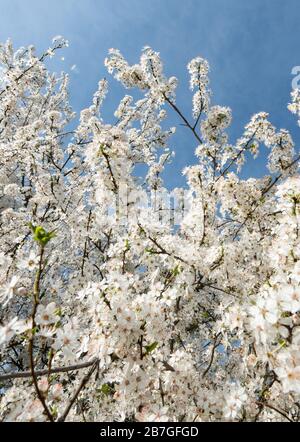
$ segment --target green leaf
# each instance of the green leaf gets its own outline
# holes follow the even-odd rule
[[[37,333],[38,329],[38,328],[36,325],[35,327],[31,329],[32,336],[33,335],[35,335]]]
[[[286,345],[286,340],[285,340],[282,338],[281,337],[278,341],[278,343],[280,346],[285,347]]]
[[[145,250],[147,252],[150,254],[152,254],[156,253],[155,249],[146,247]]]
[[[102,393],[107,396],[113,393],[114,391],[114,389],[108,384],[106,383],[102,385],[100,389],[101,393]]]
[[[172,272],[174,277],[178,275],[180,273],[179,264],[177,264],[175,268],[174,268]]]
[[[148,354],[155,350],[156,346],[157,348],[158,342],[154,341],[156,342],[154,342],[151,344],[145,346],[146,352],[146,354]]]
[[[29,223],[29,226],[33,232],[33,239],[39,243],[44,247],[54,236],[55,238],[55,230],[48,232],[41,226],[35,226],[31,223]]]
[[[50,410],[54,418],[56,418],[58,415],[58,410],[56,405],[50,405]]]

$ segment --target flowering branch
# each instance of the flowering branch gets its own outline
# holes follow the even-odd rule
[[[138,93],[124,95],[114,113],[116,120],[111,123],[104,121],[101,107],[107,93],[107,80],[100,80],[90,106],[82,110],[77,125],[68,100],[68,76],[50,73],[43,62],[65,41],[56,36],[54,46],[38,59],[32,47],[14,51],[10,41],[0,46],[0,286],[0,349],[2,360],[0,411],[2,420],[31,421],[92,421],[141,420],[145,421],[222,420],[299,420],[300,389],[299,385],[300,267],[299,229],[300,203],[298,163],[300,156],[288,131],[273,127],[265,112],[255,113],[236,143],[230,141],[231,110],[225,106],[211,105],[207,61],[197,56],[187,66],[192,92],[192,123],[176,104],[177,78],[165,76],[159,53],[148,47],[143,48],[139,62],[131,66],[117,49],[111,49],[105,63],[108,70],[127,89],[139,89]],[[174,203],[172,211],[165,200],[164,172],[171,160],[170,139],[176,128],[168,127],[168,112],[178,114],[180,125],[187,127],[198,144],[195,151],[197,161],[184,169],[187,187],[173,190]],[[240,171],[248,153],[255,156],[266,147],[269,176],[244,179]],[[300,117],[300,91],[293,91],[288,109]],[[144,203],[144,197],[154,191],[162,196],[158,208]],[[127,221],[113,205],[119,195],[118,202],[126,205]],[[28,240],[28,219],[36,243]],[[40,225],[52,226],[49,233]],[[217,351],[221,341],[225,351]],[[91,354],[98,356],[90,360],[84,360]],[[84,397],[83,388],[88,392],[88,401]],[[5,382],[20,378],[22,382]],[[71,363],[78,354],[78,363]]]
[[[256,402],[256,404],[262,407],[266,407],[271,409],[275,411],[281,415],[290,422],[294,422],[286,413],[274,406],[265,402]]]
[[[48,375],[48,373],[52,374],[56,373],[60,373],[79,370],[88,367],[92,365],[99,360],[97,359],[93,359],[90,361],[88,361],[77,364],[67,366],[63,367],[57,367],[49,369],[39,370],[35,370],[35,376],[41,376]],[[8,373],[7,373],[0,375],[0,381],[3,381],[11,379],[20,378],[28,378],[32,376],[32,375],[31,371],[22,371],[24,372]]]
[[[42,243],[40,246],[40,255],[38,267],[34,284],[33,297],[32,325],[32,329],[29,341],[28,351],[29,351],[30,368],[31,374],[36,392],[39,399],[42,405],[49,420],[52,422],[54,421],[52,414],[49,409],[47,405],[44,397],[42,393],[39,388],[37,379],[35,371],[35,367],[33,351],[34,347],[34,335],[36,326],[35,317],[39,300],[40,286],[40,282],[42,274],[43,259],[44,251],[44,246]]]

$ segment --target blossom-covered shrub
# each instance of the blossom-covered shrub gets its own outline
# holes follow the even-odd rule
[[[118,50],[111,49],[105,63],[107,70],[128,90],[139,90],[138,99],[126,94],[116,108],[114,122],[105,122],[101,115],[101,108],[109,89],[107,80],[101,80],[89,108],[82,110],[78,125],[68,101],[68,75],[50,73],[44,62],[68,43],[59,36],[42,56],[37,56],[33,47],[14,50],[10,41],[0,46],[0,264],[0,352],[0,410],[3,421],[213,421],[300,420],[300,240],[300,182],[298,168],[299,154],[289,132],[275,129],[264,112],[254,115],[239,140],[230,144],[226,131],[232,119],[230,108],[211,104],[207,61],[197,57],[188,64],[192,93],[192,119],[182,114],[176,99],[177,78],[165,76],[159,54],[148,47],[143,49],[139,63],[131,66]],[[168,146],[175,129],[167,124],[167,112],[172,112],[193,136],[197,163],[184,170],[188,189],[174,189],[178,204],[172,210],[164,197],[167,193],[161,174],[173,155]],[[240,172],[249,154],[256,157],[263,148],[268,149],[269,175],[259,178],[241,179]],[[289,109],[300,117],[300,92],[294,90]],[[144,164],[144,180],[137,180],[136,165]],[[153,196],[151,204],[144,204],[147,192]]]

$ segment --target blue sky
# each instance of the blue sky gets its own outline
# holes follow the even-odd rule
[[[269,112],[273,124],[290,130],[297,145],[299,134],[294,117],[285,109],[290,97],[292,75],[291,71],[294,66],[300,66],[300,5],[299,0],[138,0],[54,0],[50,1],[32,0],[0,0],[1,11],[0,22],[0,41],[11,37],[16,47],[33,43],[40,52],[48,47],[53,36],[62,35],[70,41],[70,47],[63,52],[64,62],[58,58],[53,64],[54,69],[71,71],[71,102],[76,111],[89,105],[98,80],[108,75],[102,63],[110,47],[119,48],[130,62],[137,62],[142,46],[149,45],[161,53],[167,75],[176,75],[180,81],[177,102],[187,115],[190,111],[191,95],[188,89],[188,77],[186,65],[190,59],[198,55],[208,59],[211,67],[211,87],[213,91],[213,103],[231,107],[233,112],[233,124],[229,134],[232,142],[241,135],[243,128],[253,113],[263,110]],[[171,146],[177,153],[172,166],[168,166],[165,176],[168,186],[173,187],[185,183],[179,173],[185,165],[195,162],[194,152],[195,144],[184,127],[180,126]],[[111,89],[106,105],[105,117],[110,118],[122,90],[111,80]],[[256,162],[250,161],[244,171],[244,176],[260,176],[265,173],[264,158],[262,154]],[[74,72],[69,69],[74,63],[78,67]],[[174,114],[171,123],[179,122]]]

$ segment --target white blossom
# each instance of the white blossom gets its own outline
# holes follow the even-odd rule
[[[299,149],[287,130],[274,127],[267,112],[254,114],[237,140],[230,139],[232,112],[228,107],[210,103],[208,61],[196,56],[188,65],[194,123],[184,112],[176,94],[177,78],[166,76],[160,53],[146,45],[138,61],[132,64],[116,49],[110,49],[104,65],[126,91],[113,111],[113,120],[108,122],[104,108],[109,82],[105,79],[100,80],[88,107],[80,112],[77,122],[68,100],[68,75],[49,72],[47,60],[68,44],[58,35],[44,54],[37,54],[32,46],[15,50],[10,40],[0,46],[0,311],[1,377],[0,415],[2,421],[33,421],[60,420],[65,410],[69,421],[122,421],[135,420],[145,422],[212,421],[299,420],[300,382],[299,346],[300,342],[300,204]],[[196,162],[183,170],[186,186],[169,193],[163,179],[173,159],[175,122],[191,133],[182,147],[196,152]],[[256,159],[261,150],[267,159],[264,177],[245,177],[241,170],[250,153]],[[36,394],[32,377],[5,379],[16,372],[31,372],[35,370],[50,374],[37,377],[40,395]],[[294,91],[289,109],[299,117],[299,91]],[[80,388],[76,402],[68,405]],[[41,394],[51,414],[46,414]]]

